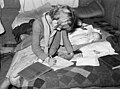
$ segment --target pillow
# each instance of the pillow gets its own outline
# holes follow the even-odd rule
[[[92,2],[94,1],[98,1],[101,2],[101,0],[79,0],[79,6],[83,7],[88,5]]]
[[[16,26],[18,26],[23,23],[28,23],[29,21],[29,20],[38,18],[43,15],[43,13],[51,9],[52,9],[52,7],[50,3],[48,3],[44,4],[44,5],[39,7],[36,9],[29,11],[22,12],[18,14],[15,18],[15,19],[12,24],[12,26],[13,30]]]
[[[90,3],[94,1],[95,0],[79,0],[79,5],[82,6],[86,6],[90,4]]]
[[[104,16],[104,9],[100,2],[97,0],[92,0],[94,1],[89,0],[92,2],[89,2],[89,3],[82,6],[80,6],[77,8],[75,8],[75,14],[80,18],[85,18],[96,17],[100,16],[98,17],[103,16]]]

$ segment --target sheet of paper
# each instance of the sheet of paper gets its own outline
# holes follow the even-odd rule
[[[71,61],[76,61],[76,66],[99,66],[100,65],[98,59],[97,55],[95,53],[91,52],[83,54],[83,57],[80,57],[79,54],[75,56],[75,57],[70,60]]]
[[[74,64],[72,61],[69,61],[63,58],[57,56],[55,57],[57,61],[55,65],[51,67],[55,72],[56,70],[68,67]],[[43,62],[44,65],[49,66],[48,63],[45,63]],[[41,59],[37,60],[41,63],[42,63],[42,60]]]

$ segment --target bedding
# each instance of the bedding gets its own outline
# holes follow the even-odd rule
[[[68,67],[60,69],[56,71],[51,71],[43,75],[39,76],[37,76],[37,78],[31,81],[29,81],[25,80],[22,76],[20,79],[20,89],[38,89],[68,89],[78,87],[82,88],[87,87],[97,86],[97,87],[114,86],[119,86],[120,82],[120,74],[119,69],[115,70],[114,71],[108,68],[101,60],[101,58],[98,58],[99,62],[99,65],[97,66],[85,65],[87,66],[77,66],[76,62],[74,62],[74,64]],[[15,48],[19,50],[23,48],[26,47],[27,43],[30,43],[31,37],[30,35],[28,38],[24,40],[19,44],[17,45],[20,45]],[[101,40],[98,41],[101,42],[106,41],[106,37],[110,36],[110,34],[102,30],[99,32],[101,32],[103,36]],[[83,46],[85,46],[84,44]]]
[[[99,59],[100,63],[100,66],[96,67],[90,66],[77,67],[72,66],[68,68],[63,69],[56,72],[52,72],[51,70],[51,73],[44,75],[47,77],[41,76],[42,77],[37,77],[34,81],[28,82],[21,78],[21,87],[17,89],[20,89],[74,89],[73,87],[76,87],[77,85],[77,88],[74,88],[77,89],[78,89],[78,87],[81,89],[119,89],[120,83],[120,69],[113,70],[112,71],[110,67],[106,66],[107,65],[103,63],[102,58]],[[5,55],[4,54],[4,59],[1,60],[5,61],[1,63],[5,64],[1,67],[5,68],[4,67],[8,69],[11,61],[13,57],[13,54],[12,57],[10,53]],[[79,68],[79,73],[74,73],[76,70],[77,72],[77,68]],[[72,72],[68,70],[72,70],[72,68],[75,68],[74,72]],[[109,55],[108,61],[110,59],[112,59],[113,58]],[[114,56],[115,58],[120,59],[120,57]],[[1,73],[5,75],[5,72],[4,74],[2,69]],[[73,83],[72,85],[71,85],[71,81]],[[76,81],[74,83],[72,81]],[[69,87],[71,86],[73,88],[71,88]],[[80,76],[80,79],[76,79],[79,78]],[[57,77],[56,75],[57,72]],[[3,77],[2,75],[1,78]],[[22,86],[25,85],[27,86]],[[107,87],[109,88],[104,88]],[[59,81],[58,79],[59,77]],[[23,83],[24,81],[24,85]],[[72,86],[73,84],[74,86]],[[12,89],[14,89],[13,87]],[[5,71],[6,73],[6,70]],[[47,80],[49,81],[46,81]]]
[[[74,50],[79,49],[82,51],[83,57],[81,58],[78,57],[80,56],[76,56],[71,60],[72,62],[72,60],[77,62],[77,65],[80,65],[78,66],[83,65],[81,66],[85,65],[98,66],[99,66],[99,63],[98,58],[102,56],[108,55],[112,55],[117,54],[113,48],[112,48],[111,44],[107,41],[106,42],[106,37],[110,35],[110,34],[107,33],[102,30],[98,29],[100,30],[94,29],[92,25],[88,25],[86,26],[87,30],[84,30],[80,28],[78,29],[73,33],[69,35],[69,39],[71,40],[73,36],[77,39],[76,41],[75,39],[73,46]],[[101,39],[94,43],[84,43],[80,38],[80,42],[79,43],[77,38],[76,35],[80,34],[79,35],[81,34],[88,33],[90,32],[98,32],[103,35],[102,39]],[[15,52],[16,52],[25,48],[29,46],[30,44],[31,46],[31,37],[33,36],[28,36],[27,38],[26,36],[26,40],[25,38],[21,43],[20,42],[17,46],[15,50]],[[64,53],[66,52],[64,47],[60,48],[58,51],[58,55],[62,54],[60,53]],[[91,60],[87,62],[85,60]],[[76,45],[74,44],[77,43]],[[78,46],[78,42],[79,44]]]
[[[114,86],[118,86],[120,83],[120,76],[119,78],[120,73],[119,72],[115,70],[115,71],[110,70],[101,60],[101,58],[99,58],[99,65],[95,66],[87,65],[80,66],[75,62],[73,62],[74,64],[68,67],[64,68],[54,71],[55,70],[45,73],[44,75],[38,76],[34,80],[30,81],[25,80],[22,76],[20,79],[20,84],[21,82],[20,89],[27,89],[31,88],[40,89],[68,89],[78,87],[82,88],[87,87],[97,86],[98,87],[109,86],[113,85]],[[107,36],[111,35],[110,34],[106,32],[101,30],[101,32],[103,36],[102,40],[99,41],[100,43],[105,41]],[[87,44],[86,46],[84,45],[83,47],[87,47]],[[114,55],[114,50],[112,50],[113,52]],[[109,44],[108,41],[107,43]],[[109,51],[108,48],[107,50]],[[98,43],[97,41],[96,43]],[[82,47],[80,48],[82,49]],[[109,52],[108,53],[109,55]],[[108,81],[110,82],[107,82]]]
[[[101,60],[100,63],[101,66],[96,67],[90,66],[82,66],[84,67],[79,66],[75,66],[75,65],[62,69],[55,71],[51,71],[41,76],[39,76],[35,79],[33,81],[29,81],[29,82],[23,79],[21,79],[21,85],[20,89],[35,89],[33,88],[38,89],[68,89],[78,87],[82,88],[87,87],[91,87],[95,86],[99,87],[112,86],[119,86],[120,82],[120,74],[118,69],[113,71],[108,68]]]
[[[76,29],[77,30],[73,33],[69,35],[69,39],[72,39],[72,36],[76,36],[77,34],[88,33],[88,31],[90,32],[91,31],[100,32],[98,33],[102,34],[102,39],[98,40],[97,42],[107,41],[106,40],[106,39],[109,35],[110,37],[110,34],[101,29],[97,30],[94,29],[92,25],[89,25],[86,27],[88,30],[84,30],[80,28]],[[17,51],[25,48],[31,44],[31,37],[33,36],[29,35],[31,36],[26,37],[26,39],[25,39],[20,43],[18,44],[15,50],[15,53]],[[81,47],[81,44],[82,46],[87,45],[81,42],[75,42],[78,44],[79,43],[80,44],[79,47]],[[75,49],[78,47],[74,47]],[[88,43],[87,42],[87,44],[88,44]],[[62,49],[62,51],[63,51],[63,50]]]

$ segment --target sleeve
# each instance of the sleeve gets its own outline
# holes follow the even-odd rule
[[[65,47],[67,52],[69,53],[73,53],[73,49],[69,39],[66,31],[63,30],[62,33],[63,43]]]
[[[60,44],[61,36],[61,32],[59,31],[57,31],[53,40],[50,47],[49,51],[49,55],[54,56],[58,49]]]
[[[40,45],[40,40],[41,40],[43,36],[42,33],[44,30],[42,22],[43,21],[35,20],[33,24],[33,30],[32,43],[32,49],[36,56],[38,56],[38,58],[42,59],[40,60],[45,60],[43,59],[47,58],[47,54],[45,54]]]

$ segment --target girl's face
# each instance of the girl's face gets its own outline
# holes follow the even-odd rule
[[[69,31],[71,27],[72,21],[71,23],[71,18],[68,14],[70,13],[70,11],[66,9],[61,9],[63,10],[59,10],[56,14],[55,17],[57,22],[57,26],[62,29],[64,29]]]

